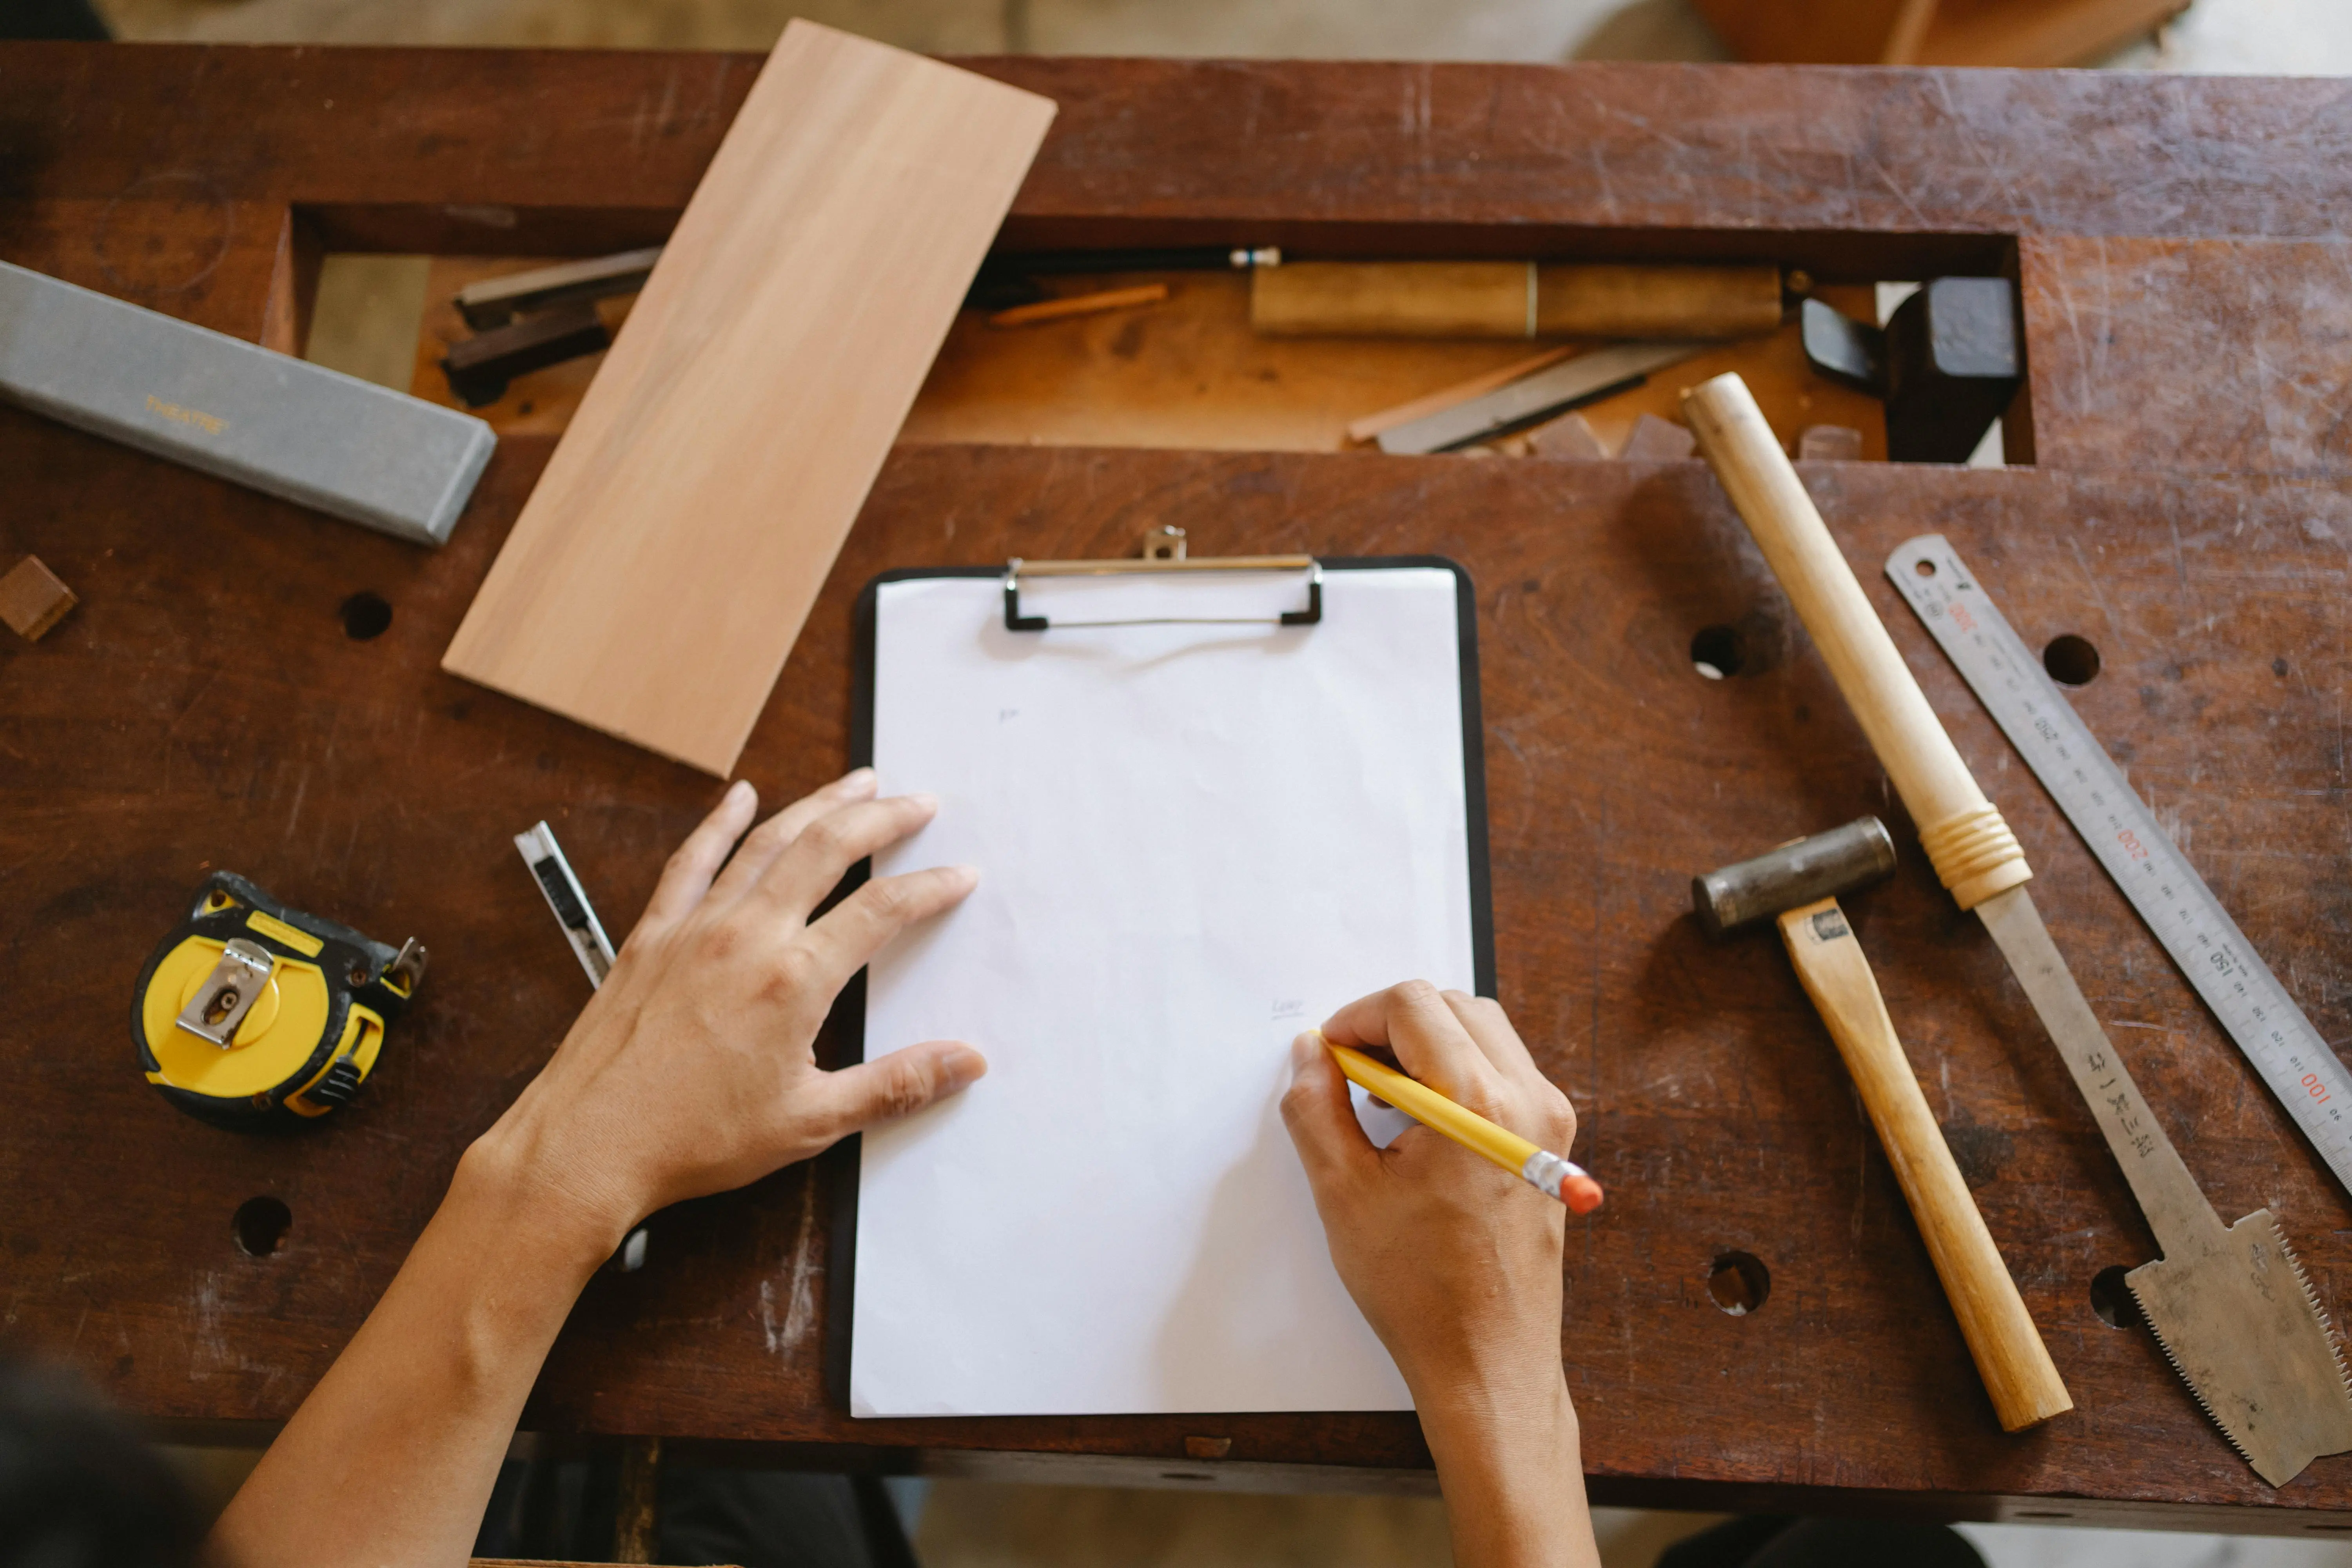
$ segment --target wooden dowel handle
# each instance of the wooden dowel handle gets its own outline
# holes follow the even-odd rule
[[[1774,265],[1675,266],[1541,264],[1531,261],[1292,262],[1252,271],[1252,327],[1261,335],[1494,338],[1717,339],[1772,331],[1781,323],[1782,278]]]
[[[2018,1431],[2073,1408],[2070,1396],[1969,1191],[1897,1037],[1871,970],[1833,898],[1780,915],[1779,926],[1800,978],[1836,1042],[1906,1199],[2004,1431]]]
[[[1729,338],[1772,332],[1780,326],[1784,312],[1781,273],[1775,265],[1696,266],[1545,264],[1538,267],[1538,336],[1589,336],[1637,339]]]
[[[1682,408],[1702,452],[1761,549],[1909,812],[1939,879],[1964,910],[2032,876],[2029,865],[1999,812],[1984,796],[1898,652],[1744,382],[1727,373],[1685,393]]]

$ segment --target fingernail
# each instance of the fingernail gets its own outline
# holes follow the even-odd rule
[[[969,865],[960,865],[949,868],[952,874],[962,881],[967,890],[976,887],[981,878],[979,867]]]
[[[870,786],[877,777],[875,769],[870,766],[861,766],[845,774],[838,783],[840,787],[850,790]]]
[[[747,779],[737,779],[729,788],[723,804],[731,805],[751,798],[754,794],[753,787]]]
[[[966,1047],[951,1053],[945,1065],[950,1092],[960,1090],[985,1075],[987,1068],[986,1059],[976,1050]]]
[[[919,808],[930,812],[936,812],[939,805],[938,797],[934,795],[927,792],[917,792],[907,795],[903,798]]]

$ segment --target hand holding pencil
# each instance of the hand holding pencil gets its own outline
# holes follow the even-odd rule
[[[1450,1321],[1462,1331],[1485,1314],[1557,1357],[1565,1215],[1571,1201],[1588,1210],[1599,1197],[1599,1186],[1556,1152],[1572,1148],[1577,1117],[1566,1097],[1541,1072],[1497,1003],[1414,980],[1359,999],[1293,1042],[1293,1080],[1280,1108],[1311,1188],[1340,1278],[1409,1378],[1416,1360],[1458,1360],[1419,1347]],[[1379,1148],[1360,1123],[1348,1089],[1350,1076],[1422,1124]],[[1531,1202],[1516,1190],[1522,1179],[1540,1186],[1546,1174],[1561,1184],[1559,1203]],[[1392,1053],[1402,1073],[1368,1056]]]
[[[1473,1112],[1431,1088],[1351,1048],[1324,1042],[1345,1076],[1368,1092],[1426,1126],[1518,1176],[1539,1191],[1564,1203],[1571,1212],[1581,1215],[1599,1207],[1604,1199],[1601,1187],[1582,1167]]]
[[[1293,1043],[1293,1082],[1282,1104],[1340,1280],[1402,1373],[1449,1500],[1457,1562],[1596,1563],[1581,1488],[1559,1483],[1580,1471],[1579,1433],[1562,1363],[1566,1203],[1538,1199],[1519,1187],[1530,1153],[1570,1152],[1577,1128],[1573,1107],[1538,1068],[1498,1004],[1415,981],[1355,1001]],[[1341,1063],[1365,1073],[1369,1089],[1425,1123],[1377,1148],[1357,1119]],[[1364,1052],[1391,1050],[1403,1071],[1395,1077]],[[1597,1198],[1597,1190],[1562,1184],[1570,1199]]]

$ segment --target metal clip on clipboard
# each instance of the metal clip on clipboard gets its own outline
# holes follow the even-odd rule
[[[1139,558],[1087,561],[1026,561],[1017,557],[1009,560],[1003,580],[1005,627],[1013,632],[1044,632],[1050,625],[1066,628],[1181,624],[1307,626],[1318,624],[1321,617],[1322,570],[1317,559],[1309,554],[1188,558],[1185,530],[1164,524],[1146,534],[1142,555]],[[1299,572],[1306,577],[1307,607],[1272,616],[1163,616],[1049,622],[1047,616],[1022,614],[1020,590],[1022,578],[1114,575],[1134,574],[1209,572]]]

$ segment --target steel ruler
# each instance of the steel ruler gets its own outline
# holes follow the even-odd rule
[[[1904,542],[1889,558],[1885,572],[2267,1086],[2286,1108],[2347,1191],[2352,1191],[2352,1077],[2156,819],[1945,538],[1930,533]]]

